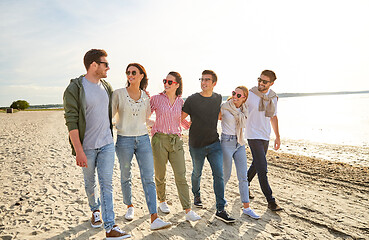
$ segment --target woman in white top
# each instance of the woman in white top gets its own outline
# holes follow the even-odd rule
[[[131,178],[132,176],[131,171],[133,154],[135,154],[139,166],[141,179],[148,208],[151,215],[151,229],[155,230],[170,227],[172,223],[165,222],[159,218],[157,214],[156,195],[156,190],[153,178],[154,174],[153,158],[151,146],[146,123],[151,113],[149,97],[146,92],[146,88],[148,84],[148,80],[146,72],[143,66],[137,63],[131,63],[126,67],[127,83],[127,87],[115,90],[112,97],[112,108],[113,114],[116,118],[117,137],[116,148],[116,153],[119,160],[121,173],[121,185],[123,197],[123,201],[127,206],[127,212],[124,217],[128,220],[134,219],[134,207],[132,203]]]
[[[247,175],[247,157],[245,147],[246,142],[244,136],[244,130],[248,113],[245,103],[248,96],[248,89],[243,86],[238,86],[232,93],[232,97],[228,99],[228,101],[222,104],[219,118],[222,120],[221,125],[222,129],[221,140],[221,145],[223,153],[224,184],[226,184],[230,178],[232,169],[232,159],[234,159],[239,183],[239,188],[242,204],[243,202],[243,213],[255,219],[261,218],[249,207],[249,193]]]

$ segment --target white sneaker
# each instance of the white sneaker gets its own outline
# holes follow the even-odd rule
[[[156,230],[168,228],[172,225],[170,222],[166,222],[160,219],[161,218],[156,218],[151,224],[150,229],[152,230]]]
[[[125,215],[125,219],[130,221],[133,220],[134,216],[134,207],[130,207],[127,209],[127,213]]]
[[[261,217],[255,213],[251,208],[243,208],[243,213],[246,215],[250,216],[251,218],[258,219]]]
[[[160,204],[159,202],[159,207],[162,212],[165,213],[170,213],[170,209],[166,202],[161,202]]]
[[[201,217],[193,211],[191,210],[187,213],[186,213],[185,217],[187,221],[196,221],[201,219]]]

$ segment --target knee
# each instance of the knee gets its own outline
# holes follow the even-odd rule
[[[192,177],[199,178],[200,178],[202,174],[201,171],[195,171],[195,169],[192,173]]]
[[[239,183],[247,183],[248,182],[248,178],[246,174],[242,176],[238,176],[238,179]]]
[[[153,176],[153,174],[148,174],[143,176],[141,175],[143,185],[144,184],[149,184],[154,183]]]
[[[261,170],[260,172],[259,170],[257,174],[259,179],[266,178],[267,174],[267,170]]]
[[[176,176],[175,179],[176,184],[179,185],[187,185],[187,182],[185,176]]]

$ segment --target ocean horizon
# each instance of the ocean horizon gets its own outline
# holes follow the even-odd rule
[[[278,94],[279,98],[278,107],[278,113],[280,133],[282,138],[286,138],[294,140],[307,140],[312,142],[336,144],[346,145],[361,146],[367,147],[369,144],[369,112],[365,111],[369,103],[369,90],[365,91],[347,92],[302,93],[282,93]],[[28,109],[52,109],[63,108],[62,104],[46,104],[42,105],[31,105]],[[224,102],[229,96],[223,96]]]

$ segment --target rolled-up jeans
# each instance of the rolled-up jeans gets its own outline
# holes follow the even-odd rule
[[[131,172],[133,154],[135,156],[139,166],[140,174],[146,200],[147,205],[150,213],[151,214],[157,213],[156,196],[156,190],[154,180],[154,173],[153,156],[150,141],[148,134],[138,136],[124,136],[118,135],[116,143],[116,153],[119,160],[121,173],[121,185],[123,197],[123,201],[125,205],[132,205]]]
[[[204,147],[196,148],[190,146],[189,149],[192,160],[193,166],[193,170],[191,178],[192,184],[192,191],[195,197],[200,197],[200,183],[205,156],[209,162],[210,166],[212,170],[213,182],[213,187],[216,198],[216,207],[218,211],[224,210],[225,201],[224,194],[223,164],[223,156],[221,147],[219,141],[216,142]]]
[[[87,160],[88,168],[82,168],[83,172],[85,185],[85,189],[91,211],[99,210],[101,205],[102,218],[104,223],[104,228],[109,231],[115,224],[115,218],[113,204],[113,193],[112,180],[115,156],[114,145],[113,143],[104,146],[100,148],[84,150]],[[100,188],[100,192],[101,204],[98,195],[96,181],[96,169]]]
[[[275,198],[272,195],[272,190],[269,184],[267,174],[268,170],[267,169],[267,163],[266,154],[268,149],[269,141],[260,139],[248,139],[248,143],[252,154],[253,160],[251,165],[248,171],[248,178],[249,184],[257,173],[258,175],[259,183],[263,193],[269,203],[271,202],[275,202]]]
[[[226,185],[231,176],[233,158],[235,164],[239,186],[239,190],[242,203],[249,203],[249,192],[247,174],[247,157],[245,149],[245,145],[240,145],[237,141],[237,135],[231,135],[221,134],[221,145],[223,153],[223,164],[224,180],[224,184]]]

